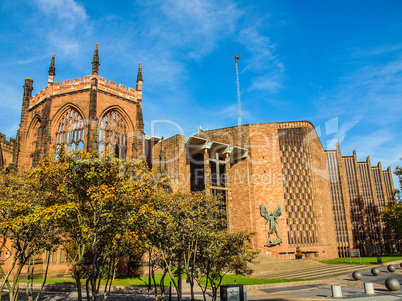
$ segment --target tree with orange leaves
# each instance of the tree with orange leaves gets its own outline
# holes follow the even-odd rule
[[[153,211],[154,200],[159,197],[159,187],[163,186],[163,182],[147,168],[144,160],[124,161],[105,155],[101,156],[98,152],[88,153],[82,151],[65,154],[62,147],[56,159],[47,158],[31,171],[32,177],[36,182],[38,190],[42,191],[43,199],[47,206],[65,208],[60,211],[55,223],[63,234],[63,238],[61,244],[65,250],[70,261],[78,292],[78,300],[82,299],[81,279],[86,278],[86,291],[88,300],[98,300],[101,278],[107,278],[103,300],[107,299],[119,259],[128,254],[141,254],[146,247],[144,228],[147,228]]]
[[[0,174],[0,251],[2,255],[0,262],[0,293],[6,286],[9,294],[9,300],[17,300],[19,295],[19,281],[22,272],[27,273],[29,282],[26,292],[29,300],[33,300],[33,289],[32,284],[36,258],[46,251],[48,255],[58,245],[60,238],[58,229],[54,227],[54,221],[57,209],[48,207],[42,202],[41,193],[37,190],[30,173],[17,174],[13,172],[4,172]],[[37,301],[46,281],[49,259],[46,263],[44,283],[36,296]],[[12,282],[9,280],[12,274]]]

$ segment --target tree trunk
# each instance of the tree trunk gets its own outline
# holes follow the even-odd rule
[[[28,301],[32,301],[33,299],[32,293],[33,289],[33,282],[34,264],[34,259],[32,259],[32,264],[30,259],[29,261],[28,259],[27,274],[28,280],[26,290],[27,298],[28,296]],[[32,265],[32,269],[31,267]]]
[[[194,293],[194,286],[193,288],[194,284],[193,286],[194,282],[193,281],[189,279],[190,285],[191,299],[191,301],[194,301],[195,300]]]
[[[86,287],[87,301],[92,301],[92,298],[90,293],[89,286],[90,279],[88,278],[86,281]]]
[[[77,295],[78,301],[82,301],[82,288],[80,280],[81,280],[81,273],[78,271],[77,270],[76,266],[73,266],[73,270],[74,278],[76,282],[78,297]]]
[[[48,272],[49,265],[50,261],[50,252],[51,251],[47,252],[46,257],[46,266],[44,278],[42,285],[36,297],[35,301],[38,301],[39,299],[39,297],[46,283]]]
[[[14,275],[12,289],[12,295],[10,295],[10,301],[16,301],[18,300],[19,286],[19,277],[22,269],[25,263],[25,261],[23,262],[20,261],[18,264],[18,268],[16,274]]]
[[[177,293],[178,301],[182,301],[182,270],[181,265],[182,267],[181,257],[180,260],[178,262],[178,289]]]
[[[0,284],[0,292],[2,292],[4,288],[4,286],[7,286],[9,293],[12,292],[12,287],[9,282],[8,279],[11,273],[14,268],[17,261],[17,257],[14,257],[10,268],[7,273],[6,275],[0,265],[0,269],[1,275],[3,279],[1,286]],[[0,295],[0,301],[1,299],[1,293]],[[10,296],[10,301],[11,299],[11,294]]]

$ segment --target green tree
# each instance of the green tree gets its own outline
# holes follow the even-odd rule
[[[10,173],[0,173],[0,232],[1,238],[0,247],[0,251],[9,254],[0,264],[0,274],[1,278],[0,293],[5,286],[8,288],[10,300],[17,300],[19,293],[19,282],[21,273],[24,267],[27,267],[28,278],[30,282],[27,287],[27,293],[29,301],[33,299],[32,291],[32,284],[35,265],[35,257],[39,256],[46,251],[50,252],[54,248],[58,245],[60,238],[58,230],[54,228],[54,219],[56,214],[56,210],[45,206],[43,202],[40,194],[37,190],[30,173],[16,174],[10,171]],[[46,281],[47,270],[48,266],[46,266],[46,271],[42,287],[37,295],[36,300],[38,300],[41,292]],[[13,273],[13,278],[12,283],[8,280]]]
[[[231,232],[223,230],[214,233],[210,233],[208,237],[205,237],[206,241],[202,244],[203,248],[200,249],[197,260],[197,265],[198,273],[196,279],[203,292],[204,300],[206,300],[206,292],[208,288],[212,288],[212,300],[216,300],[218,291],[225,275],[229,273],[240,274],[247,276],[254,272],[249,267],[259,252],[252,249],[248,243],[254,234],[249,232],[239,231],[241,232]],[[205,284],[200,283],[205,278]]]
[[[181,278],[184,271],[191,290],[191,299],[194,300],[194,286],[201,283],[202,277],[208,277],[207,285],[203,286],[204,296],[209,283],[214,283],[215,294],[225,274],[229,272],[248,273],[247,264],[255,257],[254,253],[244,242],[250,238],[251,234],[240,232],[231,233],[227,231],[221,210],[222,200],[208,195],[204,192],[196,193],[178,193],[161,198],[157,207],[153,232],[149,237],[152,245],[161,257],[161,266],[170,276],[178,294],[178,299],[181,300]],[[160,298],[163,299],[163,288]]]
[[[402,240],[402,199],[401,190],[395,190],[394,192],[393,199],[384,207],[384,211],[379,215],[385,223],[392,231],[396,240]],[[394,172],[398,177],[400,189],[402,189],[402,168],[397,166]]]
[[[108,295],[118,261],[129,252],[141,253],[148,247],[145,243],[145,230],[148,226],[149,216],[152,212],[154,200],[159,197],[158,187],[164,184],[146,166],[144,160],[128,161],[124,162],[107,156],[101,156],[97,153],[75,152],[65,155],[62,149],[58,154],[58,160],[47,158],[31,171],[37,181],[38,190],[42,191],[43,197],[47,204],[53,206],[63,206],[69,210],[60,211],[56,222],[57,226],[63,234],[62,244],[65,249],[70,260],[74,278],[76,282],[78,293],[78,300],[82,299],[81,279],[86,278],[86,288],[88,300],[97,300],[99,295],[100,279],[106,276],[109,289],[105,286],[104,293],[104,301]]]

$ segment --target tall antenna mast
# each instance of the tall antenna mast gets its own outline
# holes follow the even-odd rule
[[[238,69],[238,65],[237,61],[241,59],[242,56],[238,56],[235,54],[236,55],[232,57],[235,59],[236,65],[236,70],[237,88],[237,93],[238,111],[238,125],[239,127],[242,123],[242,116],[241,107],[240,90],[239,80]]]

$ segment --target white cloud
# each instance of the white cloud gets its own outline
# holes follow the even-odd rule
[[[225,116],[227,118],[233,118],[238,116],[238,105],[236,104],[231,104],[233,105],[226,106],[221,110],[217,110],[211,113],[215,116],[220,116],[222,119],[222,116]]]
[[[341,146],[342,155],[351,155],[353,149],[356,149],[358,161],[365,161],[368,155],[370,158],[370,162],[372,166],[376,166],[380,161],[383,171],[389,167],[390,167],[392,172],[395,170],[396,166],[401,166],[402,149],[399,142],[402,138],[400,135],[396,134],[389,129],[381,129],[372,133],[367,133],[367,135],[354,137],[353,141],[349,141],[347,146],[346,144]],[[398,188],[399,184],[398,179],[393,173],[394,187]],[[348,152],[343,151],[348,149]]]
[[[187,72],[186,67],[182,62],[178,61],[173,58],[173,53],[169,51],[164,56],[160,56],[154,53],[140,53],[138,57],[141,57],[142,62],[145,85],[151,85],[147,87],[149,90],[158,89],[162,87],[166,90],[173,91],[181,88],[182,83],[188,76]]]
[[[390,165],[394,169],[402,154],[401,141],[402,137],[398,130],[401,125],[402,106],[400,104],[400,98],[402,94],[402,44],[395,44],[366,49],[354,49],[352,53],[350,49],[342,53],[342,60],[338,57],[337,62],[340,70],[345,70],[343,76],[339,78],[338,84],[329,90],[322,92],[320,99],[317,103],[318,111],[316,118],[328,118],[338,115],[341,125],[336,137],[339,141],[343,155],[351,155],[352,151],[356,149],[359,160],[363,160],[370,155],[372,165],[376,165],[378,161],[382,162],[383,169]],[[353,135],[349,133],[353,130]]]
[[[282,77],[278,74],[272,74],[274,75],[269,75],[253,77],[251,85],[247,88],[248,93],[249,92],[255,90],[264,90],[270,93],[275,93],[279,91],[282,86],[281,81],[282,83]]]
[[[132,19],[122,22],[118,20],[110,26],[115,26],[111,32],[119,32],[119,35],[111,35],[109,30],[105,30],[102,39],[108,43],[100,42],[100,51],[107,47],[106,51],[116,56],[114,60],[119,60],[121,64],[129,62],[137,62],[141,61],[143,65],[144,85],[147,85],[148,91],[164,89],[176,93],[181,92],[188,78],[189,72],[188,63],[201,63],[205,58],[219,47],[219,42],[231,37],[238,26],[237,22],[243,13],[230,1],[186,1],[182,0],[176,1],[137,1],[132,8],[127,7],[128,10],[132,9]],[[118,18],[118,16],[103,16],[103,20],[95,20],[96,24],[111,18]]]
[[[347,132],[352,129],[355,125],[359,123],[359,122],[362,118],[362,116],[358,116],[354,118],[354,119],[343,122],[339,129],[339,130],[336,135],[338,142],[338,143],[342,143],[345,139],[347,135]]]
[[[182,0],[171,0],[163,2],[162,7],[162,13],[166,18],[164,21],[158,20],[163,28],[163,30],[168,32],[168,36],[173,38],[169,41],[171,45],[180,48],[185,46],[188,52],[186,56],[197,60],[210,53],[218,46],[218,42],[233,34],[236,28],[238,20],[243,13],[236,6],[232,1],[207,1],[196,0],[192,1]]]
[[[359,59],[369,57],[381,55],[390,53],[391,52],[398,51],[402,50],[402,44],[392,44],[390,45],[382,45],[380,46],[367,49],[356,48],[350,49],[351,53],[351,57],[355,59]]]
[[[402,55],[396,59],[388,62],[389,63],[373,64],[369,64],[366,66],[359,69],[350,75],[344,77],[343,81],[348,84],[350,90],[354,90],[359,89],[358,93],[362,91],[369,95],[375,97],[376,93],[380,92],[385,92],[385,95],[395,91],[396,88],[400,92],[401,87],[395,85],[399,80],[401,76],[397,76],[402,70]],[[378,97],[373,100],[381,101],[380,97]],[[384,95],[381,93],[381,97]]]
[[[363,105],[372,107],[378,105],[382,108],[388,108],[392,107],[392,110],[402,111],[402,107],[399,106],[400,100],[400,95],[402,95],[402,87],[400,84],[402,80],[402,55],[398,55],[397,57],[388,58],[380,63],[374,63],[375,57],[368,58],[368,61],[363,62],[363,66],[357,69],[353,72],[344,76],[341,80],[340,86],[338,88],[341,92],[336,97],[340,100],[339,105],[341,105],[352,100],[355,108]]]
[[[251,78],[252,84],[248,87],[247,91],[251,91],[256,90],[265,91],[269,93],[277,93],[282,87],[282,83],[284,79],[284,75],[285,69],[282,63],[274,52],[275,52],[276,45],[271,42],[270,38],[260,33],[258,22],[253,26],[245,28],[240,31],[238,40],[248,51],[252,56],[243,58],[247,65],[240,71],[244,73],[248,72],[254,74],[261,74]]]
[[[317,104],[320,110],[320,114],[327,115],[356,114],[372,114],[378,116],[371,121],[376,123],[395,119],[395,115],[399,116],[402,111],[402,106],[400,106],[400,95],[402,95],[402,59],[402,44],[396,44],[370,49],[365,49],[355,50],[351,54],[349,49],[346,53],[342,53],[343,59],[336,62],[341,68],[347,66],[347,73],[340,77],[337,85],[333,88],[322,93]],[[387,118],[377,118],[381,116],[387,116]]]
[[[53,14],[57,15],[57,17],[65,19],[80,21],[85,21],[88,17],[85,9],[83,5],[73,0],[34,0],[40,10],[46,14]]]
[[[78,54],[82,49],[82,45],[86,43],[88,38],[92,32],[92,24],[85,8],[82,4],[77,1],[71,0],[35,0],[31,3],[39,10],[30,17],[30,22],[37,24],[32,27],[32,38],[37,45],[36,50],[40,49],[43,54],[44,50],[49,55],[54,52],[57,57],[66,56],[72,58],[71,61],[77,60]]]
[[[364,135],[354,136],[352,140],[345,141],[345,143],[341,146],[342,154],[347,155],[353,151],[353,149],[357,149],[358,160],[365,160],[366,156],[370,156],[372,165],[375,165],[378,161],[382,161],[383,167],[397,163],[402,156],[402,150],[400,147],[399,142],[400,136],[391,129],[380,129]]]
[[[60,36],[60,30],[55,30],[48,33],[46,38],[48,42],[48,44],[53,50],[56,54],[56,59],[61,56],[65,57],[69,57],[73,59],[78,56],[82,48],[82,41],[72,36]],[[88,52],[92,50],[87,49]],[[51,55],[49,53],[48,57]]]
[[[270,38],[260,34],[260,33],[257,27],[253,26],[241,30],[238,38],[239,42],[245,46],[246,48],[252,55],[251,59],[247,59],[248,63],[244,70],[245,71],[249,69],[260,71],[264,71],[270,69],[274,66],[276,67],[283,68],[282,63],[281,65],[277,59],[277,56],[273,54],[275,46],[272,42],[271,44]]]

